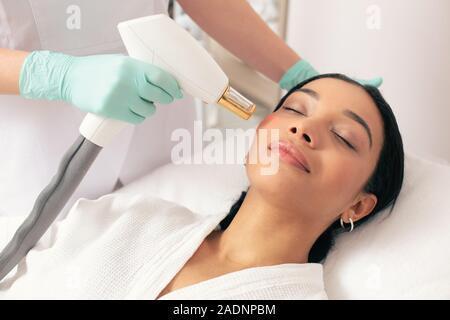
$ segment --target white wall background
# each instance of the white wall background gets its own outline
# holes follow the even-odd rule
[[[404,141],[405,150],[432,159],[444,159],[450,163],[450,0],[443,0],[289,0],[287,28],[287,41],[299,54],[310,62],[320,72],[341,72],[353,77],[366,78],[381,76],[385,79],[380,89],[396,115]]]

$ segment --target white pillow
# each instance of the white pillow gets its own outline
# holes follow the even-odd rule
[[[405,151],[405,174],[402,190],[391,214],[388,208],[378,214],[372,221],[357,228],[351,233],[344,234],[337,238],[335,246],[330,252],[324,264],[324,274],[326,290],[331,299],[450,299],[450,204],[447,200],[450,193],[450,166],[422,158]]]
[[[355,229],[352,233],[344,234],[337,238],[335,247],[331,250],[324,264],[324,276],[326,289],[330,299],[429,299],[450,298],[450,205],[447,201],[450,191],[450,166],[427,160],[406,152],[404,182],[401,193],[391,214],[387,216],[389,208],[380,213],[371,221]],[[248,182],[243,165],[208,165],[204,164],[188,165],[167,164],[148,175],[117,191],[157,195],[164,199],[176,202],[200,213],[211,214],[224,210],[228,211],[241,192],[247,188]],[[215,143],[224,146],[223,140]]]

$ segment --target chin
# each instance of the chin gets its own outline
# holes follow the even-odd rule
[[[246,165],[246,172],[248,180],[251,186],[255,186],[259,190],[263,191],[265,194],[278,197],[280,193],[285,194],[282,197],[292,193],[292,191],[299,192],[306,192],[311,189],[311,182],[305,180],[305,174],[302,172],[298,172],[298,169],[286,164],[280,162],[279,167],[275,174],[265,175],[260,172],[266,167],[260,164]]]
[[[292,187],[299,184],[300,177],[293,175],[292,171],[288,168],[286,168],[280,164],[280,166],[274,174],[263,174],[261,173],[268,169],[264,166],[256,164],[257,165],[246,165],[246,169],[247,177],[251,185],[258,186],[258,189],[262,188],[270,190],[273,189],[279,192],[284,189],[285,190],[293,189]]]
[[[284,181],[294,180],[298,182],[300,178],[302,180],[306,177],[307,173],[296,167],[283,161],[279,161],[277,165],[264,165],[259,163],[255,164],[246,164],[246,170],[248,178],[255,177],[259,176],[265,178],[281,179]]]

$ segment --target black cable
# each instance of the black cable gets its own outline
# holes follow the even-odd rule
[[[50,182],[46,187],[38,196],[31,212],[15,233],[13,237],[0,254],[0,281],[24,258],[30,249],[34,247],[39,240],[45,233],[68,201],[82,180],[99,153],[103,148],[80,136],[70,148],[65,153],[61,161],[57,172]]]

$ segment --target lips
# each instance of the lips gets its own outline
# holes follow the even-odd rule
[[[310,168],[305,156],[303,154],[298,148],[294,146],[291,142],[283,140],[279,140],[273,141],[269,144],[269,150],[278,150],[281,156],[287,156],[288,160],[292,160],[293,164],[298,166],[306,172],[310,173]]]

